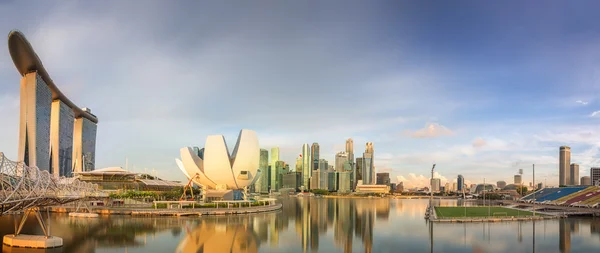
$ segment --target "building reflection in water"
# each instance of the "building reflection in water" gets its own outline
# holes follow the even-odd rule
[[[317,251],[319,247],[319,240],[329,231],[333,231],[334,245],[345,252],[353,252],[353,238],[360,238],[365,252],[372,252],[373,242],[373,229],[376,220],[388,220],[390,209],[389,200],[385,199],[362,200],[358,202],[352,199],[292,198],[283,200],[284,208],[282,212],[239,216],[209,217],[203,217],[198,224],[191,224],[186,227],[184,236],[180,242],[176,252],[257,252],[262,243],[268,242],[271,248],[277,248],[279,244],[279,233],[288,229],[289,224],[293,225],[300,242],[303,252]]]

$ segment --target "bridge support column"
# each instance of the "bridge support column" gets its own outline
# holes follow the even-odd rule
[[[84,199],[82,199],[77,202],[76,210],[73,212],[69,213],[69,216],[72,217],[93,218],[96,218],[100,216],[96,213],[93,213],[87,203],[88,200]],[[81,209],[85,209],[81,212],[79,210]]]
[[[50,248],[59,247],[63,246],[63,241],[61,237],[50,236],[49,215],[45,223],[39,208],[35,207],[36,208],[31,208],[25,209],[20,221],[17,226],[17,220],[16,215],[14,216],[15,228],[15,233],[11,235],[5,235],[3,239],[3,244],[13,247],[40,248]],[[21,231],[27,219],[30,214],[34,214],[36,218],[44,234],[45,235],[31,235],[21,234]]]

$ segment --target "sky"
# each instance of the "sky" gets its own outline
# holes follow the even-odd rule
[[[394,182],[402,179],[406,187],[426,185],[433,162],[442,181],[455,181],[459,173],[469,182],[511,181],[519,169],[525,169],[524,182],[532,182],[532,164],[536,166],[536,181],[557,186],[559,145],[570,145],[572,152],[571,161],[581,164],[580,176],[589,175],[589,167],[600,165],[600,26],[599,3],[594,1],[565,2],[561,1],[529,2],[517,1],[349,1],[143,1],[104,1],[100,4],[86,1],[0,1],[0,32],[7,34],[13,29],[21,30],[31,43],[58,87],[78,106],[90,108],[99,119],[96,147],[96,167],[128,166],[133,172],[154,171],[160,177],[173,180],[185,180],[175,163],[182,146],[203,146],[208,135],[222,134],[232,148],[241,128],[256,130],[262,148],[280,147],[281,159],[293,165],[304,143],[319,142],[322,157],[333,163],[335,152],[343,151],[346,138],[354,138],[355,157],[361,156],[366,142],[374,142],[376,172],[389,172]],[[17,159],[19,96],[19,75],[10,58],[5,40],[4,50],[0,51],[0,150],[13,160]]]

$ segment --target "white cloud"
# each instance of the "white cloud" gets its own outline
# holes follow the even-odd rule
[[[473,141],[472,146],[475,148],[479,148],[484,146],[488,143],[485,140],[479,137],[477,138]]]
[[[595,111],[591,113],[590,116],[590,117],[594,117],[598,115],[600,115],[600,111]]]
[[[589,103],[586,101],[578,100],[574,102],[584,105],[587,105]]]
[[[450,136],[455,134],[451,130],[444,126],[437,123],[428,123],[424,128],[420,129],[417,130],[413,132],[411,131],[405,131],[405,134],[412,137],[413,138],[432,138],[444,136]]]

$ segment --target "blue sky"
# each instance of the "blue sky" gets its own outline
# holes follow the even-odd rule
[[[32,6],[31,2],[5,1],[0,3],[0,31],[21,30],[29,39],[60,89],[79,106],[90,107],[99,118],[96,167],[125,166],[126,156],[132,170],[155,169],[160,177],[183,180],[174,162],[182,146],[202,146],[207,135],[223,134],[232,146],[241,128],[256,130],[263,148],[280,147],[283,160],[293,164],[304,143],[320,142],[322,156],[332,162],[335,153],[343,149],[345,139],[353,137],[358,157],[366,141],[374,142],[376,171],[386,171],[412,185],[421,185],[434,161],[442,178],[455,179],[458,173],[473,182],[504,180],[510,182],[519,168],[526,169],[525,182],[531,181],[530,165],[536,163],[537,180],[558,184],[558,146],[572,146],[572,161],[582,164],[580,175],[588,174],[590,166],[599,165],[599,136],[600,104],[600,28],[599,3],[593,1],[499,2],[465,1],[441,2],[404,1],[229,1],[225,3],[184,1],[174,4],[161,1],[108,1],[98,4],[81,1],[44,1]],[[6,50],[0,50],[0,115],[0,149],[13,159],[17,156],[19,76]]]

